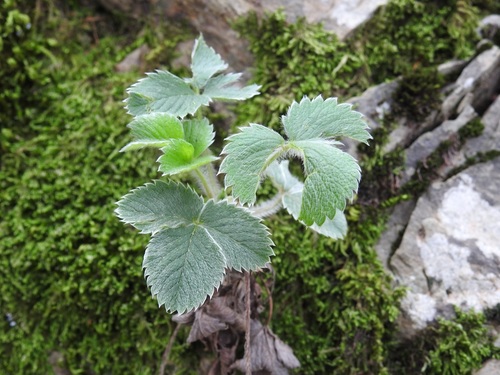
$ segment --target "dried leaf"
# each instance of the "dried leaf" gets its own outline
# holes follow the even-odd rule
[[[270,374],[277,375],[288,375],[288,369],[296,368],[300,366],[298,359],[294,356],[291,348],[283,342],[267,327],[262,326],[260,322],[256,320],[252,320],[251,333],[251,368],[252,372],[262,371],[266,371]],[[244,358],[236,361],[231,368],[244,372],[246,369],[246,359]]]

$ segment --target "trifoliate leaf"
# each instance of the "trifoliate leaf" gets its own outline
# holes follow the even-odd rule
[[[193,75],[191,82],[200,89],[204,87],[208,80],[217,73],[227,69],[228,65],[223,61],[220,55],[216,53],[213,49],[207,45],[202,35],[196,40],[192,53],[192,59],[191,68]]]
[[[359,166],[353,157],[334,146],[335,142],[320,139],[305,141],[297,141],[292,143],[303,151],[304,159],[304,168],[306,176],[299,219],[309,226],[315,223],[321,226],[327,218],[333,219],[337,210],[344,210],[346,203],[346,199],[352,199],[354,193],[357,189],[361,175]]]
[[[127,90],[130,96],[127,100],[127,108],[129,113],[136,116],[156,112],[164,112],[181,118],[189,114],[194,114],[200,106],[210,104],[210,97],[196,93],[185,81],[167,71],[158,70],[156,73],[147,73],[147,77],[140,80]]]
[[[266,173],[271,179],[273,183],[279,190],[279,194],[282,200],[283,207],[298,221],[302,204],[302,199],[304,184],[291,174],[288,167],[289,163],[286,159],[280,163],[274,161],[266,171]],[[347,222],[345,216],[342,211],[337,210],[333,219],[326,219],[322,226],[313,224],[310,228],[319,233],[335,239],[343,238],[347,232]]]
[[[237,270],[255,270],[265,266],[273,254],[268,232],[265,226],[247,211],[223,201],[216,203],[210,200],[206,203],[192,190],[176,183],[157,181],[153,184],[148,184],[129,193],[118,204],[117,215],[125,222],[133,225],[144,233],[154,234],[147,248],[143,264],[148,284],[151,288],[152,294],[157,296],[159,305],[165,305],[167,310],[182,313],[200,306],[222,282],[226,268],[233,268]]]
[[[127,90],[129,96],[126,100],[128,112],[135,116],[158,112],[167,113],[182,118],[189,114],[193,114],[202,106],[207,106],[213,99],[230,100],[243,100],[257,95],[260,86],[252,85],[241,87],[237,84],[241,74],[214,75],[226,69],[227,65],[217,53],[205,43],[201,35],[195,43],[192,55],[192,67],[193,77],[188,79],[182,79],[167,71],[159,70],[153,73],[147,73],[147,77],[138,81]]]
[[[241,129],[240,133],[228,138],[229,143],[223,151],[227,155],[220,170],[226,174],[225,181],[226,187],[233,186],[233,196],[243,203],[254,204],[256,197],[256,190],[262,173],[272,161],[284,156],[301,158],[304,162],[305,182],[299,219],[309,226],[316,224],[321,226],[327,218],[333,219],[337,211],[345,208],[346,200],[352,198],[359,185],[360,171],[356,160],[336,147],[339,143],[331,138],[338,136],[346,136],[365,142],[370,138],[366,124],[359,113],[352,111],[350,105],[338,105],[336,99],[332,98],[325,100],[319,97],[313,100],[305,98],[299,103],[293,103],[287,114],[282,120],[288,140],[284,140],[273,131],[264,131],[262,125],[253,125]]]
[[[194,157],[197,157],[203,153],[213,142],[215,135],[213,128],[206,118],[201,119],[196,119],[184,120],[182,123],[184,130],[184,139],[188,142],[193,146],[193,153]]]
[[[205,86],[203,93],[212,98],[227,100],[245,100],[259,94],[259,89],[261,86],[253,84],[248,86],[242,87],[236,84],[241,76],[239,73],[235,74],[231,73],[231,74],[217,76],[210,79]]]
[[[232,186],[232,195],[240,200],[242,204],[253,204],[256,199],[256,192],[263,172],[276,155],[276,153],[285,142],[281,136],[273,130],[257,124],[252,124],[248,127],[242,128],[240,133],[233,135],[228,138],[229,143],[224,147],[223,152],[226,156],[223,161],[220,168],[220,172],[226,174],[224,181],[226,187]]]
[[[329,98],[325,100],[320,96],[313,99],[303,98],[300,103],[294,102],[290,107],[286,116],[282,116],[282,122],[287,135],[290,140],[305,140],[317,138],[348,137],[366,143],[371,137],[367,130],[368,128],[366,122],[362,120],[362,114],[358,112],[353,111],[350,104],[338,104],[336,98]]]
[[[160,148],[166,145],[171,138],[182,138],[184,135],[183,125],[176,117],[163,113],[154,113],[136,117],[128,126],[131,130],[131,134],[134,140],[121,149],[121,151],[126,151],[138,149],[146,147],[155,147]]]

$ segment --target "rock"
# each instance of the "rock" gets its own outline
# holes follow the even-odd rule
[[[493,100],[500,83],[500,48],[494,47],[481,53],[468,64],[464,69],[457,80],[455,87],[451,94],[444,100],[441,110],[446,120],[458,112],[457,109],[461,101],[470,93],[462,107],[469,103],[478,113],[482,113]]]
[[[402,304],[405,334],[410,334],[414,331],[423,328],[431,321],[440,316],[450,316],[453,304],[463,309],[472,309],[480,311],[500,303],[500,216],[500,197],[497,190],[500,185],[500,157],[489,162],[473,166],[444,182],[434,183],[426,193],[418,201],[402,238],[401,244],[390,260],[390,267],[398,284],[408,287],[408,293]]]
[[[356,28],[369,19],[378,7],[387,3],[388,0],[271,0],[184,0],[94,0],[113,12],[120,12],[136,18],[148,17],[154,15],[160,18],[189,23],[195,29],[203,33],[208,44],[214,47],[235,70],[243,70],[251,64],[252,59],[246,44],[230,26],[232,21],[250,12],[254,12],[261,17],[265,14],[283,9],[289,21],[293,22],[301,17],[305,17],[309,22],[314,23],[322,22],[326,30],[336,33],[339,38],[344,38]]]
[[[494,14],[486,17],[481,20],[478,30],[479,35],[484,38],[488,39],[497,45],[500,45],[500,15]]]
[[[485,363],[481,369],[476,372],[474,372],[474,375],[496,375],[500,374],[500,360],[496,359],[490,359]]]
[[[129,72],[138,69],[142,70],[141,67],[143,66],[145,57],[149,53],[149,49],[146,45],[142,45],[136,49],[126,56],[124,60],[123,60],[114,67],[117,72]]]
[[[446,77],[452,76],[456,76],[460,74],[467,64],[467,60],[452,60],[439,65],[437,69],[439,73]]]
[[[475,158],[485,153],[493,151],[500,151],[500,95],[490,106],[481,119],[481,121],[484,126],[483,133],[477,137],[467,139],[463,147],[457,152],[452,155],[447,161],[447,165],[443,166],[442,171],[443,175],[447,175],[454,169],[463,165],[467,162],[467,160]]]
[[[405,167],[400,182],[402,185],[409,181],[415,172],[418,162],[423,161],[431,154],[435,151],[442,142],[449,140],[452,135],[457,133],[462,127],[478,116],[471,106],[467,106],[457,119],[446,121],[432,131],[425,133],[412,143],[410,147],[405,150]]]

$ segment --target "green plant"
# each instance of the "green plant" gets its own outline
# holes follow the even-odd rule
[[[157,147],[162,153],[158,159],[160,171],[166,176],[175,176],[166,182],[158,180],[134,190],[119,201],[116,211],[121,220],[152,236],[146,250],[143,262],[147,283],[161,307],[180,313],[176,318],[177,322],[193,324],[189,341],[212,339],[220,347],[225,347],[222,333],[229,325],[235,332],[234,341],[228,348],[237,347],[238,334],[245,331],[246,355],[252,357],[251,362],[235,361],[236,349],[232,353],[230,360],[221,354],[216,365],[223,374],[230,368],[275,371],[298,366],[298,362],[287,346],[257,320],[259,301],[255,276],[249,272],[267,268],[272,252],[268,229],[259,220],[272,214],[283,206],[295,218],[318,232],[337,239],[345,234],[346,222],[343,212],[347,199],[352,199],[360,181],[360,170],[356,161],[337,147],[340,143],[334,138],[344,136],[366,143],[370,137],[361,115],[346,104],[338,104],[336,99],[319,97],[294,102],[281,120],[285,137],[263,125],[255,124],[241,128],[240,132],[229,137],[221,155],[223,159],[218,172],[224,174],[225,190],[219,184],[213,163],[219,159],[209,150],[214,138],[213,128],[199,110],[214,100],[243,100],[258,94],[258,85],[235,86],[241,74],[220,74],[228,67],[221,58],[200,36],[194,46],[191,66],[193,77],[182,79],[166,71],[151,73],[128,89],[127,110],[135,117],[129,125],[133,139],[122,151]],[[275,196],[256,205],[259,186],[267,175],[277,190]],[[289,171],[287,159],[299,158],[303,163],[303,183]],[[188,171],[195,187],[186,186],[179,181]],[[208,200],[198,194],[198,189]],[[264,350],[268,355],[259,355]]]

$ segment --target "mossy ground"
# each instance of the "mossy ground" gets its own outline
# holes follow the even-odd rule
[[[3,88],[0,99],[0,143],[1,159],[0,182],[0,314],[10,313],[17,325],[11,329],[8,319],[0,322],[0,372],[8,374],[31,374],[50,373],[48,358],[52,351],[61,351],[72,374],[154,374],[173,328],[168,315],[158,309],[143,281],[141,262],[146,239],[127,228],[113,216],[114,202],[131,189],[157,176],[152,153],[118,154],[118,150],[128,141],[127,121],[122,102],[126,87],[139,78],[140,73],[118,74],[112,69],[130,50],[147,41],[153,47],[148,68],[153,69],[164,63],[185,31],[146,27],[115,18],[100,20],[95,9],[82,7],[79,2],[38,1],[36,10],[28,0],[9,1],[3,3],[0,15],[2,22],[12,19],[9,28],[0,29],[4,58],[0,70]],[[402,349],[392,335],[402,290],[395,290],[372,249],[385,224],[384,208],[403,198],[390,182],[401,166],[401,152],[383,154],[382,146],[388,132],[380,131],[361,159],[364,175],[355,205],[348,207],[349,233],[343,241],[333,241],[303,229],[282,213],[265,222],[272,229],[276,253],[272,328],[293,347],[302,364],[300,374],[381,374],[402,369],[396,356]],[[263,85],[263,94],[237,108],[237,126],[252,121],[274,126],[290,101],[308,95],[351,97],[371,85],[402,74],[411,75],[452,57],[465,57],[473,53],[474,39],[471,33],[478,11],[465,1],[421,2],[397,0],[381,11],[351,41],[343,43],[317,26],[307,25],[303,20],[289,26],[280,12],[261,22],[252,17],[236,26],[248,36],[256,59],[254,80]],[[470,357],[465,338],[450,331],[442,339],[456,336],[461,343],[453,353],[444,351],[441,338],[421,348],[417,355],[432,358],[429,369],[447,362],[460,363],[450,374],[461,374],[461,362],[477,365],[491,354],[482,345],[479,356]],[[201,347],[189,348],[184,343],[186,331],[182,331],[172,351],[170,371],[177,374],[196,373]],[[480,325],[463,326],[471,343],[485,343],[485,334]],[[431,41],[415,45],[414,40]],[[496,3],[483,1],[489,7]]]

